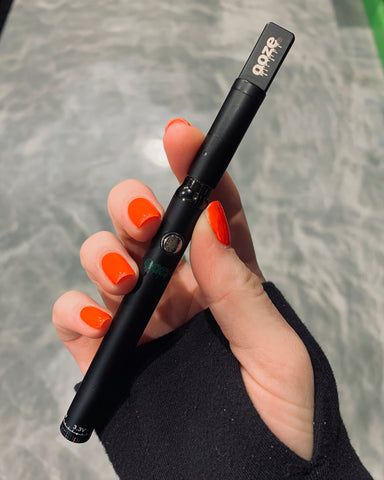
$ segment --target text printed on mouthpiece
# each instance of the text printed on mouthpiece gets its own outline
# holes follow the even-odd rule
[[[252,69],[252,73],[257,76],[268,76],[268,70],[270,63],[274,61],[274,57],[278,52],[277,48],[282,48],[282,39],[280,38],[276,39],[276,38],[272,36],[268,38],[268,39],[262,51],[257,60],[257,62]]]

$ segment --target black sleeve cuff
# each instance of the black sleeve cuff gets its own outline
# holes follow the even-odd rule
[[[337,390],[333,374],[325,355],[276,287],[267,281],[263,286],[275,306],[303,340],[311,357],[315,379],[314,451],[312,460],[308,462],[298,456],[277,439],[264,423],[253,406],[244,387],[238,363],[210,312],[201,312],[181,328],[165,336],[137,348],[134,360],[134,377],[129,386],[129,393],[113,416],[97,432],[118,475],[121,479],[192,480],[202,479],[271,480],[291,479],[324,480],[364,480],[372,478],[361,463],[351,445],[339,413]]]

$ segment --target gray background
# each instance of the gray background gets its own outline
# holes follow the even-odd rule
[[[0,216],[0,318],[0,479],[101,479],[115,478],[97,438],[82,446],[72,445],[60,437],[58,426],[73,395],[73,384],[81,378],[76,365],[56,338],[50,319],[53,301],[66,290],[76,289],[95,294],[79,264],[78,251],[85,238],[99,229],[111,229],[105,202],[112,185],[131,176],[147,182],[165,204],[176,186],[160,150],[163,127],[173,116],[182,116],[206,131],[264,25],[272,20],[295,32],[298,39],[230,169],[241,190],[261,266],[267,278],[273,280],[283,291],[324,348],[332,364],[339,386],[342,413],[354,446],[375,479],[384,479],[382,460],[384,449],[383,365],[384,339],[383,317],[384,267],[383,187],[384,181],[384,76],[362,4],[359,0],[269,0],[184,0],[109,1],[18,0],[15,4],[0,44]]]

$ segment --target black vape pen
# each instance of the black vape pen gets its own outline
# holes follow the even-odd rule
[[[239,76],[235,81],[202,145],[197,154],[184,181],[174,195],[165,213],[163,221],[141,263],[139,279],[134,290],[124,297],[107,333],[102,342],[60,427],[62,435],[72,442],[83,443],[89,439],[94,428],[101,424],[105,411],[115,407],[121,399],[123,387],[127,382],[127,372],[132,354],[190,240],[195,225],[202,211],[207,204],[210,193],[216,187],[264,98],[267,90],[282,63],[294,40],[294,35],[276,24],[267,24]]]

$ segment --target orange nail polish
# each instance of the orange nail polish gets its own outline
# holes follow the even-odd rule
[[[96,307],[92,306],[85,306],[80,312],[80,316],[83,321],[93,328],[98,329],[102,328],[106,321],[110,320],[111,316],[104,311]]]
[[[144,224],[152,219],[158,218],[162,217],[160,213],[152,203],[148,200],[144,198],[136,198],[129,203],[128,210],[128,214],[134,225],[138,228],[142,227]]]
[[[102,259],[102,268],[104,272],[113,284],[117,285],[121,282],[127,278],[132,276],[135,272],[129,264],[119,253],[112,252],[105,255]]]
[[[212,229],[217,239],[224,245],[229,246],[230,244],[230,236],[229,229],[226,217],[223,209],[219,201],[214,201],[209,205],[207,209],[208,219]]]
[[[182,118],[175,118],[171,120],[170,120],[166,126],[165,129],[165,133],[171,125],[176,123],[183,124],[189,126],[191,126],[191,124],[186,120]]]

